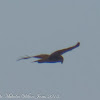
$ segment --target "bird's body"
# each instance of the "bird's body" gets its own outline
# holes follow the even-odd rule
[[[24,59],[28,59],[34,57],[34,58],[38,58],[40,59],[32,62],[45,63],[54,63],[59,62],[63,63],[64,58],[62,56],[63,53],[67,52],[72,50],[80,45],[79,41],[77,44],[71,47],[59,50],[56,51],[50,54],[51,55],[46,54],[42,54],[34,56],[32,56],[24,57],[18,60]]]
[[[62,59],[64,58],[61,56],[57,56],[53,57],[47,56],[49,57],[45,57],[39,60],[34,61],[34,62],[43,63],[52,63],[61,62],[61,58]],[[62,60],[62,62],[63,62],[63,61]]]

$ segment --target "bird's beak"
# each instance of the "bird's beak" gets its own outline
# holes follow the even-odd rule
[[[63,61],[61,61],[61,64],[63,64]]]

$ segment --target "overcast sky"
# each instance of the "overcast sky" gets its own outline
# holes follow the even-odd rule
[[[38,94],[46,96],[51,95],[55,95],[60,97],[58,98],[53,98],[50,100],[100,100],[100,1],[98,0],[0,0],[0,94],[4,96],[11,93],[14,95],[30,94],[37,96]],[[37,60],[34,58],[28,60],[15,61],[21,57],[28,55],[30,56],[45,53],[49,54],[57,50],[69,47],[74,45],[79,41],[81,46],[73,50],[64,54],[64,60],[63,64],[59,63],[45,63],[41,64],[35,63],[30,63],[35,60]],[[40,97],[39,100],[44,100]],[[45,100],[49,100],[47,97]],[[19,99],[22,100],[22,98]]]

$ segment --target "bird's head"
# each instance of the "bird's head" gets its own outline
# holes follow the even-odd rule
[[[62,65],[63,63],[64,58],[61,56],[60,55],[60,59],[59,59],[61,63]]]

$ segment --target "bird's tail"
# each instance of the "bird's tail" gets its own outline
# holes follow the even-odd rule
[[[38,60],[34,61],[31,62],[33,63],[34,62],[38,62]]]
[[[32,63],[36,62],[41,63],[46,62],[42,59],[34,61]]]

